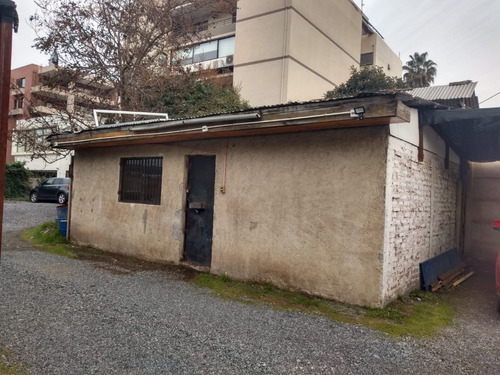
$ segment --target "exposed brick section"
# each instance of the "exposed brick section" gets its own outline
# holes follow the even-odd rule
[[[458,165],[451,163],[448,171],[444,167],[444,159],[425,151],[424,162],[418,162],[417,148],[400,140],[392,139],[389,146],[388,155],[388,183],[386,197],[387,201],[386,240],[384,259],[384,300],[389,301],[418,287],[420,283],[419,263],[445,251],[455,247],[455,237],[456,202],[458,182]]]

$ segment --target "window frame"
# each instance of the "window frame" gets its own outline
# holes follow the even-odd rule
[[[119,189],[118,194],[118,201],[122,203],[132,203],[154,205],[161,205],[161,198],[163,171],[163,157],[121,157],[120,162]]]
[[[16,79],[16,86],[19,88],[25,88],[26,83],[26,79],[27,78],[24,77]]]
[[[229,56],[234,54],[235,35],[226,37],[207,41],[188,47],[190,48],[183,49],[177,51],[174,58],[174,61],[183,66],[194,64],[198,64],[205,61],[209,61]],[[216,57],[205,58],[203,53],[195,55],[196,50],[204,50],[204,45],[208,45],[216,43]],[[229,39],[233,39],[233,49],[232,53],[221,53],[221,41],[228,41]],[[211,55],[210,52],[205,55]]]
[[[14,98],[14,109],[24,109],[24,95],[15,95]]]

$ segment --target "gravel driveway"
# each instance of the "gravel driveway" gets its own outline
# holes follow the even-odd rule
[[[431,340],[395,339],[361,326],[335,323],[327,319],[301,313],[279,311],[214,298],[209,291],[195,287],[163,271],[145,271],[132,275],[114,274],[91,262],[77,261],[36,251],[21,243],[17,236],[20,228],[55,219],[56,205],[6,202],[4,218],[4,243],[0,273],[0,346],[11,348],[20,361],[30,364],[33,374],[471,374],[496,374],[500,368],[500,320],[489,300],[478,300],[473,290],[474,282],[467,282],[450,296],[459,310],[455,325]]]

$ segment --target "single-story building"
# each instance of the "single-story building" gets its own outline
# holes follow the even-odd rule
[[[153,261],[191,264],[204,267],[210,272],[244,280],[266,281],[279,286],[358,305],[380,306],[420,286],[419,263],[459,245],[463,220],[461,159],[435,128],[420,121],[423,111],[435,108],[437,104],[415,99],[403,93],[387,93],[347,99],[286,104],[191,119],[138,121],[100,127],[75,133],[58,134],[49,138],[52,146],[75,150],[68,236],[74,242]]]

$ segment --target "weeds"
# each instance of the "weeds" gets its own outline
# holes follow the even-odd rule
[[[359,324],[381,331],[393,336],[402,336],[425,337],[434,334],[438,329],[448,326],[452,321],[453,312],[450,306],[441,298],[434,294],[421,291],[416,291],[405,297],[401,297],[383,309],[378,309],[348,305],[296,292],[279,289],[269,284],[244,282],[232,279],[226,275],[218,276],[200,273],[185,267],[148,262],[87,247],[75,246],[67,242],[60,234],[56,223],[51,222],[24,232],[23,237],[47,252],[77,259],[96,261],[108,265],[99,267],[111,271],[116,268],[121,274],[128,275],[139,270],[166,270],[184,280],[190,280],[195,285],[210,289],[219,297],[248,304],[264,304],[272,308],[282,310],[293,310],[316,314],[340,322]]]
[[[56,222],[47,222],[37,227],[24,231],[22,237],[33,245],[46,252],[74,259],[97,262],[96,268],[104,269],[112,273],[124,275],[133,275],[135,272],[149,270],[168,270],[172,275],[184,280],[191,280],[198,272],[190,268],[185,267],[146,261],[123,255],[106,252],[92,247],[75,245],[70,243],[61,235]]]
[[[56,222],[47,222],[37,227],[26,230],[23,234],[23,238],[40,247],[45,251],[54,254],[65,256],[69,258],[75,258],[75,254],[72,253],[71,246],[61,234],[59,230]]]
[[[433,335],[438,329],[451,325],[453,313],[451,307],[434,294],[416,291],[405,298],[399,299],[383,309],[353,306],[295,292],[282,290],[271,285],[267,284],[243,282],[231,279],[225,275],[219,277],[207,274],[200,274],[193,279],[192,283],[197,286],[211,289],[218,296],[225,299],[235,300],[249,304],[264,304],[272,308],[283,310],[293,310],[311,313],[329,318],[335,321],[354,324],[360,324],[386,333],[392,336],[403,336],[424,337]]]
[[[0,375],[24,375],[28,374],[28,366],[25,364],[19,364],[15,362],[15,360],[10,352],[4,349],[0,348]]]

